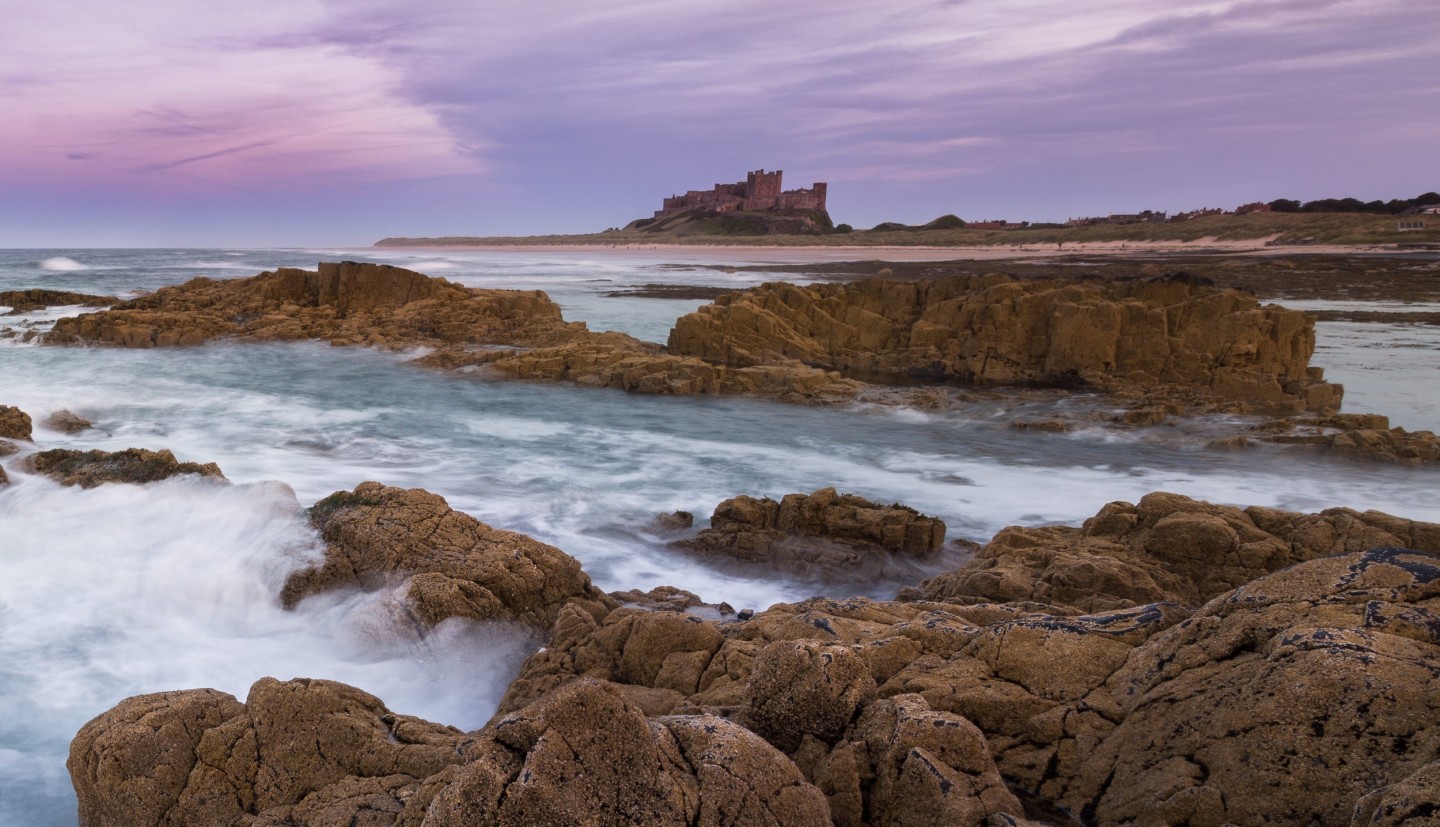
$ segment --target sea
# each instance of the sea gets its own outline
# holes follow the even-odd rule
[[[1339,505],[1440,522],[1436,470],[1334,460],[1271,446],[1233,453],[1205,450],[1218,420],[1123,430],[1099,425],[1058,434],[1014,429],[1010,423],[1070,411],[1105,413],[1103,400],[1064,391],[985,396],[946,409],[918,410],[879,403],[809,406],[742,398],[669,397],[438,372],[408,364],[423,352],[331,347],[326,343],[228,344],[157,350],[36,346],[17,336],[0,339],[0,404],[19,406],[38,420],[65,408],[96,423],[73,436],[36,425],[38,448],[170,448],[181,460],[218,463],[233,486],[192,478],[82,490],[11,470],[11,486],[0,488],[0,825],[73,825],[76,807],[65,766],[69,741],[87,721],[133,694],[210,686],[241,698],[261,676],[332,678],[381,697],[393,710],[470,730],[484,725],[523,659],[541,643],[513,624],[449,621],[420,641],[389,633],[386,592],[330,594],[285,611],[276,597],[288,574],[320,558],[321,546],[303,511],[323,496],[369,480],[430,490],[489,525],[525,533],[567,551],[607,591],[673,585],[734,607],[760,609],[817,595],[893,597],[898,588],[958,565],[957,553],[878,577],[830,579],[714,565],[672,550],[655,516],[684,509],[702,525],[719,502],[739,494],[773,497],[831,487],[944,518],[951,537],[982,542],[1007,525],[1077,524],[1109,502],[1166,490],[1221,503],[1316,511]],[[625,291],[647,283],[742,288],[768,281],[814,279],[765,267],[854,254],[797,250],[448,251],[368,249],[0,250],[0,291],[35,287],[130,297],[202,275],[219,279],[337,260],[382,261],[476,287],[544,289],[571,320],[663,343],[674,320],[705,300],[637,297]],[[1316,363],[1347,388],[1346,411],[1386,413],[1406,428],[1440,430],[1440,325],[1318,323]],[[0,331],[42,331],[77,307],[4,316],[0,307]],[[1360,302],[1310,302],[1305,309],[1394,309]]]

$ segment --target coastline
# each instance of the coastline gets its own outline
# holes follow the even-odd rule
[[[864,245],[770,245],[756,244],[624,243],[604,244],[560,243],[461,245],[378,245],[354,249],[373,250],[462,252],[593,252],[597,251],[672,252],[694,252],[755,255],[781,253],[836,260],[937,261],[944,260],[1001,260],[1031,258],[1056,258],[1092,254],[1115,256],[1234,254],[1273,257],[1293,256],[1402,254],[1409,252],[1392,245],[1273,245],[1266,239],[1236,241],[1208,238],[1185,242],[1163,241],[1106,241],[1009,245],[932,246]]]

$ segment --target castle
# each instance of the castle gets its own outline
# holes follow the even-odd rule
[[[678,211],[703,208],[720,212],[782,210],[826,210],[827,183],[815,182],[811,188],[782,191],[782,170],[767,172],[761,169],[748,173],[745,181],[732,184],[715,184],[713,190],[704,191],[694,190],[664,199],[662,209],[655,212],[656,219]]]

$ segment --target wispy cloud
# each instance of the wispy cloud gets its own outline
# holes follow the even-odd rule
[[[854,211],[854,221],[961,210],[956,200],[1032,217],[1061,216],[1079,204],[1211,201],[1222,196],[1403,195],[1440,185],[1416,179],[1416,169],[1430,169],[1440,102],[1440,17],[1415,0],[1194,0],[1181,6],[1144,0],[998,0],[789,3],[743,0],[708,5],[680,0],[550,0],[543,4],[462,0],[295,0],[284,5],[218,0],[200,9],[185,0],[160,0],[128,8],[123,21],[101,0],[73,0],[62,10],[34,5],[8,18],[0,60],[0,185],[132,188],[157,195],[329,191],[364,185],[392,205],[397,221],[474,216],[475,232],[608,226],[645,210],[660,193],[739,175],[752,166],[782,166],[801,183],[827,177],[837,207]],[[339,210],[359,209],[336,195]]]

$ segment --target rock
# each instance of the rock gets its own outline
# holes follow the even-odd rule
[[[636,589],[624,592],[610,592],[609,596],[623,604],[635,606],[653,611],[668,611],[681,612],[698,607],[719,608],[704,602],[697,594],[670,586],[659,586],[644,593]]]
[[[282,590],[282,603],[291,608],[308,595],[344,587],[374,590],[399,579],[407,607],[427,627],[450,617],[519,620],[541,631],[551,628],[563,606],[573,603],[598,616],[615,607],[615,601],[593,587],[577,561],[555,548],[518,533],[496,529],[451,508],[442,497],[420,489],[399,489],[367,481],[351,492],[337,492],[316,503],[310,510],[310,521],[327,543],[323,563],[290,576]]]
[[[52,306],[66,306],[70,305],[89,306],[107,306],[119,303],[119,299],[113,296],[106,296],[42,289],[25,289],[27,290],[0,291],[0,305],[11,307],[10,315],[16,315]]]
[[[10,456],[21,451],[20,447],[13,442],[4,439],[0,439],[0,457]]]
[[[694,519],[692,512],[678,510],[671,513],[658,515],[651,523],[659,531],[670,532],[682,531],[693,527]]]
[[[763,648],[756,658],[746,691],[746,700],[742,718],[752,730],[787,753],[795,750],[806,735],[831,744],[843,734],[860,708],[876,696],[876,684],[865,661],[849,648],[812,641],[777,641]]]
[[[9,484],[9,480],[8,476],[3,467],[0,467],[0,486],[4,486]]]
[[[1082,762],[1080,776],[1061,802],[1073,812],[1084,812],[1096,823],[1276,823],[1349,824],[1358,801],[1378,805],[1371,792],[1408,779],[1431,765],[1440,746],[1440,697],[1433,691],[1440,664],[1440,555],[1399,549],[1375,549],[1301,563],[1214,599],[1187,621],[1149,639],[1088,700],[1089,706],[1120,722]]]
[[[8,406],[0,406],[0,437],[28,441],[32,440],[32,421],[30,416],[19,408]]]
[[[34,471],[50,477],[63,485],[90,488],[107,483],[127,483],[144,484],[183,475],[194,475],[221,480],[225,479],[219,467],[214,463],[179,462],[169,450],[152,451],[145,449],[132,448],[115,452],[55,449],[37,453],[28,460]]]
[[[831,487],[808,494],[788,494],[779,501],[741,496],[722,502],[711,515],[711,526],[693,537],[672,542],[674,547],[774,566],[834,568],[876,564],[876,558],[891,555],[924,558],[935,556],[944,544],[945,524],[937,518],[929,517],[903,505],[882,506],[855,495],[840,495]]]
[[[1357,804],[1351,822],[1352,827],[1420,827],[1433,824],[1440,809],[1440,762],[1431,762],[1400,781],[1376,790],[1361,798]]]
[[[866,386],[834,373],[806,366],[792,360],[777,364],[735,368],[668,353],[662,347],[619,333],[579,333],[563,344],[522,351],[496,351],[463,353],[437,352],[417,361],[429,367],[482,369],[487,373],[513,379],[574,382],[589,387],[612,387],[639,393],[682,395],[714,394],[759,396],[794,402],[829,403],[853,400]]]
[[[1027,602],[1050,607],[1047,611],[1095,612],[1167,601],[1196,607],[1219,594],[1297,562],[1376,546],[1397,545],[1440,552],[1440,525],[1410,521],[1373,511],[1361,513],[1341,508],[1308,515],[1254,507],[1244,510],[1201,502],[1174,494],[1152,493],[1135,505],[1111,502],[1079,529],[1061,526],[1004,529],[970,561],[954,571],[929,580],[909,596],[930,600],[965,603]]]
[[[69,766],[80,803],[80,822],[93,827],[206,824],[409,825],[448,827],[473,824],[682,824],[709,827],[738,824],[829,825],[829,812],[823,793],[805,781],[795,764],[755,735],[730,722],[707,715],[649,719],[612,685],[586,679],[556,691],[541,702],[471,734],[391,712],[373,696],[342,684],[303,678],[281,683],[268,677],[255,683],[245,704],[211,689],[133,697],[87,724],[72,743]]]
[[[560,342],[584,328],[582,324],[565,324],[558,307],[541,291],[478,290],[389,265],[348,262],[321,262],[316,272],[285,268],[244,279],[220,281],[200,278],[113,306],[110,310],[59,320],[44,341],[48,344],[95,343],[137,348],[193,345],[219,338],[259,341],[322,339],[338,345],[461,347],[498,344],[535,346]]]
[[[414,801],[424,781],[449,766],[483,755],[483,748],[457,730],[390,712],[378,699],[355,688],[328,681],[297,679],[283,683],[264,677],[253,686],[245,704],[215,690],[192,690],[131,698],[87,724],[72,743],[68,765],[80,802],[80,822],[93,827],[162,824],[227,824],[258,814],[267,823],[350,824],[360,815],[370,824],[389,824],[406,814],[419,824],[424,803]]]
[[[45,427],[68,434],[76,434],[93,427],[93,422],[66,409],[55,411],[45,420],[41,424]]]
[[[898,382],[921,378],[957,380],[977,384],[1087,385],[1102,390],[1175,384],[1198,388],[1215,397],[1269,405],[1285,411],[1338,409],[1340,391],[1307,371],[1314,344],[1313,321],[1303,313],[1260,303],[1251,296],[1182,278],[1165,277],[1127,281],[1023,280],[997,274],[932,281],[902,282],[873,279],[847,284],[798,285],[774,283],[724,296],[677,321],[669,340],[669,353],[738,368],[788,360]]]
[[[1408,431],[1401,427],[1390,427],[1387,417],[1374,414],[1337,414],[1327,416],[1287,419],[1263,423],[1255,428],[1258,439],[1275,444],[1298,445],[1348,458],[1407,465],[1428,465],[1440,461],[1440,437],[1428,430]]]
[[[564,812],[569,822],[599,825],[662,824],[773,824],[828,825],[828,808],[821,792],[805,782],[793,763],[748,731],[716,717],[664,718],[648,721],[641,711],[608,684],[584,679],[555,691],[542,701],[492,724],[493,737],[524,761],[503,779],[483,764],[472,764],[456,772],[454,782],[439,791],[429,809],[426,825],[513,824],[548,824]]]

